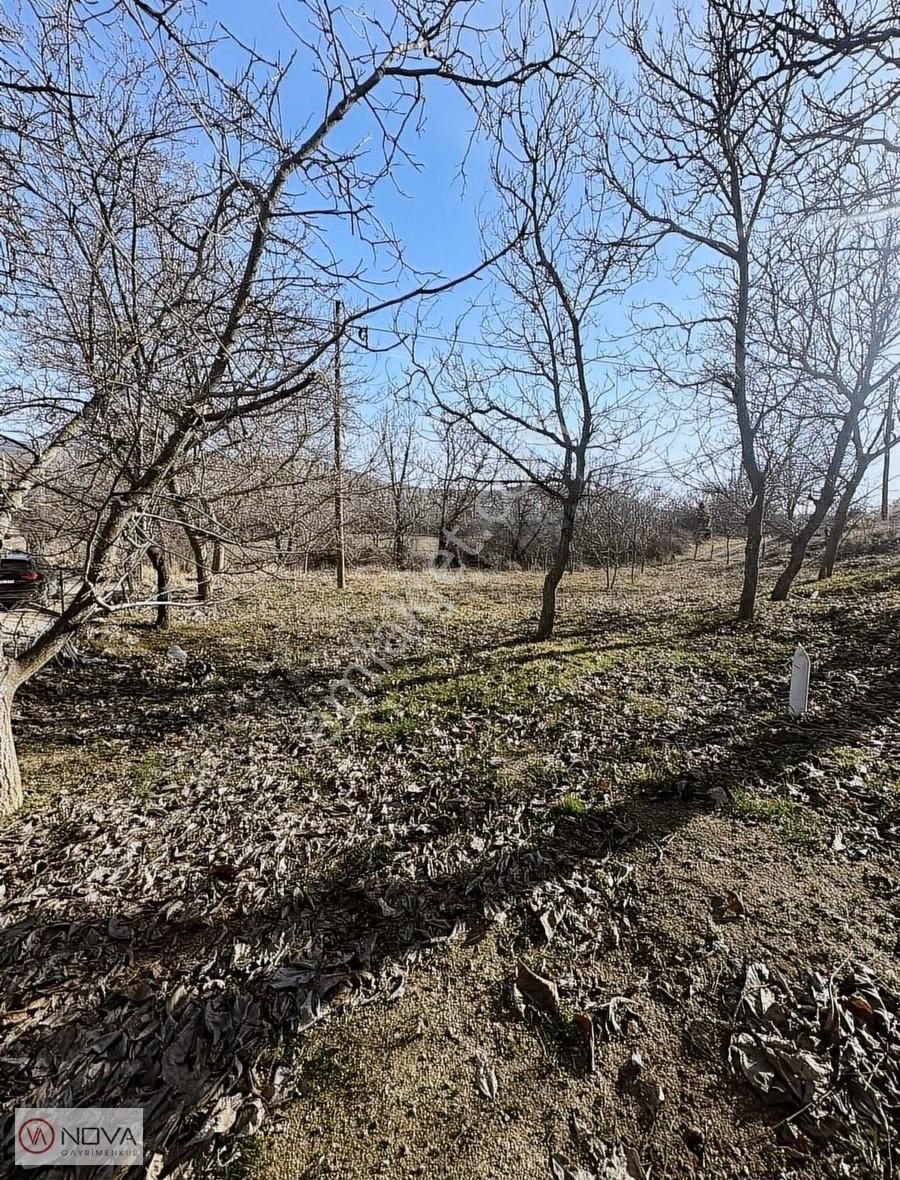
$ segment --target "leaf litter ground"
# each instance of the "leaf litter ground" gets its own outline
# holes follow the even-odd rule
[[[316,576],[298,580],[265,605],[248,601],[179,622],[165,638],[128,622],[97,631],[87,663],[50,670],[21,694],[18,724],[30,799],[3,830],[1,1091],[13,1105],[142,1105],[152,1176],[520,1176],[592,1177],[894,1176],[897,1135],[896,1006],[900,572],[888,562],[861,564],[820,590],[809,586],[746,629],[728,622],[735,575],[715,562],[681,562],[609,595],[586,573],[567,580],[557,640],[527,644],[536,577],[468,574],[445,581],[456,610],[423,616],[418,642],[372,690],[368,707],[318,748],[305,737],[301,718],[393,610],[382,595],[415,603],[422,579],[364,575],[344,600]],[[800,723],[784,715],[790,655],[801,640],[814,658],[812,710]],[[186,662],[166,658],[173,643],[189,654]]]

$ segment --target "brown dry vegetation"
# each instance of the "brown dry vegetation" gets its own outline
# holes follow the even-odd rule
[[[869,966],[888,1008],[896,1003],[900,568],[887,562],[863,564],[740,627],[729,621],[737,577],[717,561],[682,561],[608,594],[594,573],[565,579],[557,639],[529,644],[540,576],[464,573],[441,579],[454,611],[424,614],[421,640],[371,691],[370,704],[317,748],[304,735],[302,716],[395,608],[383,596],[421,602],[433,584],[423,575],[359,575],[341,597],[323,576],[297,577],[204,614],[181,615],[165,637],[126,619],[97,629],[91,663],[46,671],[21,693],[18,723],[28,802],[0,833],[6,927],[1,934],[3,1092],[25,1105],[142,1103],[149,1137],[168,1166],[271,1180],[340,1176],[585,1177],[782,1176],[892,1176],[897,1106],[889,1102],[880,1134],[860,1124],[822,1144],[789,1103],[765,1106],[729,1060],[730,1039],[751,1024],[740,998],[748,963],[761,962],[798,989],[808,970],[822,972],[844,1012],[843,980],[855,962]],[[559,1007],[548,1016],[520,1010],[510,984],[519,960],[558,985]],[[785,716],[789,657],[800,639],[813,656],[812,710],[801,722]],[[597,1034],[593,1072],[583,1037],[586,1014]],[[192,657],[183,667],[165,656],[173,642]]]

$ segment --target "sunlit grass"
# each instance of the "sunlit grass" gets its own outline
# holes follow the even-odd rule
[[[571,793],[564,794],[560,801],[560,806],[565,813],[572,816],[580,816],[586,814],[588,810],[588,804],[578,795]]]
[[[758,793],[736,787],[732,792],[733,807],[735,814],[745,820],[775,824],[789,842],[804,845],[816,844],[822,837],[821,821],[810,809],[783,797]]]

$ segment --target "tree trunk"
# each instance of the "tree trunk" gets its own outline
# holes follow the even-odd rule
[[[738,620],[747,621],[754,619],[757,598],[766,504],[766,471],[760,468],[756,448],[756,431],[748,403],[747,362],[747,340],[750,306],[751,279],[748,240],[739,232],[737,264],[737,306],[735,324],[734,355],[735,376],[732,394],[741,442],[741,461],[753,498],[745,517],[747,533],[742,586],[737,616]],[[739,185],[733,194],[733,209],[737,226],[741,228],[743,220]]]
[[[20,769],[13,736],[11,714],[14,689],[7,687],[0,688],[0,816],[12,813],[22,805],[23,796]]]
[[[791,544],[788,562],[777,579],[771,594],[772,601],[783,601],[787,599],[792,585],[802,568],[809,542],[815,530],[809,531],[808,526],[805,527],[797,534]]]
[[[395,528],[393,539],[393,559],[394,567],[399,570],[403,569],[406,563],[406,551],[403,533],[400,528]]]
[[[224,545],[219,537],[214,537],[213,542],[212,569],[213,575],[220,575],[224,570],[225,558],[224,549]]]
[[[809,544],[825,519],[835,499],[839,474],[859,416],[860,404],[854,404],[846,416],[837,437],[819,496],[815,503],[815,509],[792,542],[788,563],[776,581],[771,596],[774,601],[786,600],[794,581],[801,570]]]
[[[771,597],[773,601],[786,601],[794,581],[802,568],[809,544],[821,525],[834,499],[834,489],[825,488],[816,506],[814,513],[808,518],[807,522],[794,539],[791,545],[788,563],[779,576],[772,591]]]
[[[765,514],[765,486],[762,484],[756,489],[754,499],[746,515],[747,534],[742,587],[738,613],[738,620],[752,620],[754,616],[758,586],[763,523]]]
[[[206,564],[205,552],[202,538],[192,529],[186,527],[185,532],[192,551],[196,584],[196,594],[198,602],[204,603],[209,600],[210,592],[210,579],[209,570]]]
[[[816,580],[823,581],[833,576],[838,551],[846,525],[846,514],[841,514],[840,504],[836,512],[832,527],[827,536],[821,559]]]
[[[891,454],[893,431],[893,421],[895,390],[893,379],[889,387],[884,430],[884,448],[882,482],[881,515],[881,520],[887,523],[890,513],[890,478]]]
[[[822,556],[818,573],[818,580],[824,580],[832,576],[839,548],[842,542],[846,530],[850,509],[864,473],[860,472],[859,477],[851,481],[844,491],[838,502],[831,528],[828,534]]]
[[[542,591],[542,608],[536,637],[539,641],[549,639],[553,632],[556,610],[556,592],[567,566],[574,532],[578,503],[578,498],[570,495],[564,506],[558,541],[553,561],[545,576]]]
[[[156,573],[156,580],[157,584],[156,593],[157,604],[155,625],[157,629],[164,630],[168,628],[170,619],[170,595],[169,572],[167,557],[163,551],[152,546],[147,552],[148,557]]]
[[[462,569],[464,564],[458,547],[451,539],[450,527],[442,524],[439,529],[438,552],[435,559],[439,560],[445,554],[442,565],[443,570],[452,569]]]

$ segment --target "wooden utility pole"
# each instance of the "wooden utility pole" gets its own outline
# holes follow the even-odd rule
[[[340,300],[335,300],[334,311],[334,329],[335,339],[333,409],[334,439],[334,497],[336,553],[336,576],[338,589],[343,589],[345,585],[345,544],[344,521],[342,434],[341,346],[342,322],[342,305]]]
[[[893,428],[894,386],[891,382],[888,393],[888,402],[885,421],[883,471],[882,488],[881,515],[882,521],[887,521],[889,516],[889,488],[891,451]]]

